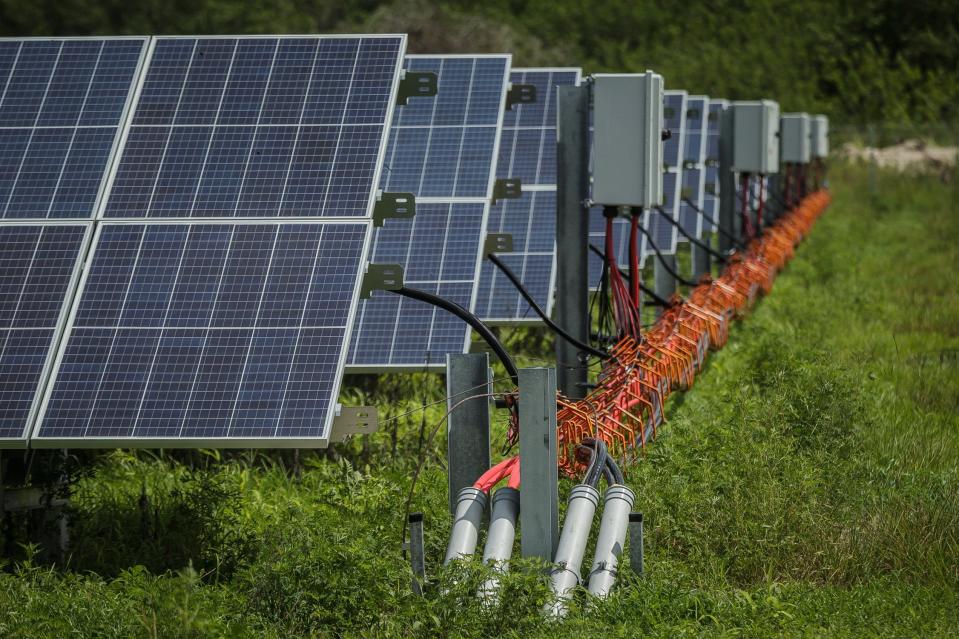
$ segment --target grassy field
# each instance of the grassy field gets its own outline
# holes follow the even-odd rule
[[[0,636],[188,637],[193,636],[678,636],[959,636],[959,285],[959,187],[927,178],[880,175],[875,195],[863,168],[836,166],[831,175],[835,200],[767,297],[733,331],[726,349],[712,355],[692,391],[671,400],[670,419],[645,459],[626,473],[646,517],[647,576],[627,574],[610,600],[578,607],[562,626],[544,621],[538,612],[548,593],[536,570],[517,570],[507,580],[500,607],[485,610],[471,594],[483,575],[480,566],[464,565],[453,574],[437,575],[448,530],[444,471],[436,456],[443,442],[430,439],[442,407],[401,415],[441,396],[441,380],[424,374],[400,379],[357,379],[346,392],[353,401],[377,401],[387,422],[377,436],[353,442],[334,455],[274,456],[250,453],[227,458],[215,452],[172,455],[120,452],[106,454],[77,482],[71,514],[73,553],[66,571],[42,566],[28,546],[0,572]],[[425,512],[430,576],[446,582],[445,594],[434,582],[424,599],[410,594],[408,568],[399,550],[410,479],[421,455],[427,460],[410,507]],[[506,336],[528,364],[551,352],[550,341],[527,331]]]

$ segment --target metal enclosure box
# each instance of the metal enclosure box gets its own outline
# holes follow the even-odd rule
[[[741,173],[764,174],[778,173],[779,167],[779,104],[770,100],[740,101],[733,103],[734,121],[733,144],[733,170]]]
[[[813,158],[823,158],[827,157],[829,152],[828,133],[828,117],[820,114],[810,117],[810,153]]]
[[[810,161],[810,116],[805,113],[790,113],[781,115],[780,126],[780,133],[781,163],[805,164]]]
[[[599,204],[617,206],[651,207],[663,204],[663,139],[663,79],[661,75],[648,71],[641,74],[598,74],[594,76],[593,92],[594,96],[593,201]]]

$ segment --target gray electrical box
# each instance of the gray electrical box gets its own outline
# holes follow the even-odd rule
[[[810,117],[810,150],[812,158],[824,158],[828,156],[829,149],[828,134],[828,117],[820,114]]]
[[[598,74],[593,76],[594,115],[592,200],[598,204],[616,206],[652,207],[663,204],[663,139],[663,79],[661,75],[649,71],[641,74]]]
[[[795,164],[807,164],[810,160],[810,116],[806,113],[790,113],[781,115],[780,124],[780,136],[781,162]]]
[[[779,169],[779,104],[770,100],[759,101],[737,101],[732,104],[734,114],[733,151],[733,170],[742,173],[761,174],[765,175],[777,173]]]

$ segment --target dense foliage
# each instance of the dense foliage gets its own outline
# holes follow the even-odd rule
[[[427,375],[355,379],[348,392],[380,405],[381,414],[395,417],[377,434],[341,447],[335,456],[202,453],[107,453],[76,484],[71,507],[72,554],[65,569],[45,566],[28,546],[0,570],[0,637],[395,636],[667,636],[712,634],[744,636],[956,636],[959,632],[959,356],[959,292],[949,277],[959,259],[959,187],[924,178],[880,174],[872,197],[866,170],[841,165],[833,171],[835,201],[776,283],[775,291],[735,328],[726,348],[712,356],[692,391],[671,398],[670,419],[646,457],[627,471],[647,521],[647,577],[626,572],[610,600],[576,610],[560,629],[538,614],[549,593],[536,566],[518,565],[505,582],[501,606],[486,609],[473,595],[484,571],[473,563],[442,574],[438,569],[448,532],[442,448],[441,405],[402,415],[442,397],[441,379]],[[426,597],[413,596],[400,544],[414,467],[426,455],[410,507],[425,514],[430,582]],[[510,344],[531,364],[550,344],[533,330],[509,334]]]
[[[492,0],[483,4],[458,0],[141,0],[1,0],[0,5],[0,35],[172,34],[177,33],[318,33],[334,31],[382,31],[411,33],[410,50],[424,52],[513,52],[515,65],[582,65],[589,71],[654,69],[665,75],[667,86],[732,99],[778,99],[784,109],[826,112],[837,122],[860,126],[893,122],[899,125],[959,124],[959,16],[953,3],[930,0],[866,0],[850,3],[821,0],[718,0],[674,0],[590,3],[573,0]]]

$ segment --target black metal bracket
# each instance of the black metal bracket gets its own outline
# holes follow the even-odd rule
[[[396,104],[400,106],[406,105],[410,97],[431,97],[437,95],[438,89],[438,77],[436,73],[430,72],[424,72],[404,71],[398,87]]]
[[[517,199],[521,197],[522,193],[522,186],[520,178],[503,178],[495,180],[494,185],[492,203],[495,204],[498,200],[505,199]]]
[[[509,253],[513,251],[513,236],[508,233],[488,233],[485,239],[484,244],[483,254],[486,255],[490,253]]]
[[[537,89],[535,85],[529,84],[511,84],[507,93],[506,104],[506,109],[510,111],[515,104],[525,104],[537,102]]]
[[[398,264],[375,264],[371,263],[368,266],[362,282],[360,296],[361,299],[369,298],[372,292],[378,290],[398,290],[404,286],[403,275],[403,267]]]
[[[407,219],[415,216],[415,197],[412,193],[394,192],[396,193],[382,192],[374,205],[373,214],[373,222],[375,227],[382,227],[386,219]]]

